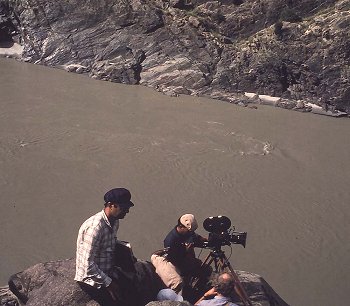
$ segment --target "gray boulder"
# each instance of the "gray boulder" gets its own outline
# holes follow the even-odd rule
[[[3,287],[0,296],[0,306],[16,306],[21,303],[31,306],[58,306],[62,305],[77,306],[96,306],[100,304],[90,299],[88,295],[82,291],[74,280],[75,268],[75,259],[69,259],[37,264],[21,272],[15,274],[10,278],[9,287]],[[142,261],[137,261],[135,265],[137,278],[135,285],[142,301],[142,305],[155,306],[162,306],[192,305],[188,302],[158,302],[154,301],[158,292],[163,286],[151,263]],[[263,278],[258,275],[241,271],[236,271],[253,305],[268,306],[268,305],[281,306],[288,306],[274,291],[266,282]],[[242,303],[237,296],[235,302],[240,305]]]
[[[69,259],[51,262],[41,263],[29,268],[12,276],[9,281],[9,288],[16,298],[9,293],[6,297],[4,294],[0,301],[0,305],[8,305],[11,299],[16,300],[31,306],[63,305],[78,306],[86,305],[93,306],[100,305],[91,299],[77,284],[74,280],[75,270],[75,259]],[[138,289],[139,294],[142,296],[143,305],[155,299],[156,295],[163,285],[154,270],[154,268],[150,262],[137,261],[135,264],[136,272],[136,276],[135,285]]]

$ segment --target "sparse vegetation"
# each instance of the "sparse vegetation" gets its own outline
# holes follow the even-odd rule
[[[287,7],[282,10],[280,14],[280,19],[281,21],[294,22],[301,22],[302,20],[302,19],[294,9],[290,8]]]

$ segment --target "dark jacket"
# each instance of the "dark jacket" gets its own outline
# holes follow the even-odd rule
[[[164,240],[164,247],[168,249],[168,254],[167,259],[171,262],[176,266],[180,268],[184,265],[188,256],[194,256],[194,253],[186,251],[185,243],[192,243],[195,245],[200,243],[200,236],[193,232],[188,232],[185,236],[178,233],[175,226],[168,234]]]

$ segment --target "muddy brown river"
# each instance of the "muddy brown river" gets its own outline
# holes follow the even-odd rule
[[[41,66],[37,66],[8,59],[0,59],[0,256],[0,284],[5,285],[10,275],[39,262],[75,257],[75,245],[78,228],[86,218],[103,208],[103,193],[111,188],[122,186],[130,189],[135,206],[121,223],[119,239],[131,241],[136,257],[147,260],[153,251],[161,247],[163,239],[182,213],[194,213],[201,224],[206,217],[214,215],[227,215],[238,231],[248,231],[247,246],[233,245],[224,249],[235,269],[248,271],[262,275],[288,304],[297,306],[328,305],[344,306],[349,304],[348,292],[350,281],[350,222],[350,120],[346,118],[334,118],[262,106],[252,109],[203,98],[183,96],[177,98],[165,96],[151,89],[139,86],[129,86],[94,80],[87,77]],[[207,234],[201,225],[197,232],[203,235]]]

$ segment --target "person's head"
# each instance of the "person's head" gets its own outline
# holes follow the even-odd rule
[[[134,204],[129,200],[131,200],[131,196],[130,191],[124,188],[115,188],[110,190],[104,195],[105,207],[105,212],[108,218],[121,219],[123,219],[129,211],[129,210]]]
[[[228,297],[232,296],[234,293],[235,283],[233,275],[230,273],[226,273],[226,272],[221,274],[216,278],[215,287],[217,292],[223,296]]]
[[[157,301],[183,301],[183,297],[175,292],[175,291],[169,288],[165,288],[167,289],[162,289],[158,292],[157,297]]]
[[[198,226],[197,222],[193,214],[184,214],[178,219],[177,230],[180,234],[186,234],[190,232],[194,232],[198,227]]]

